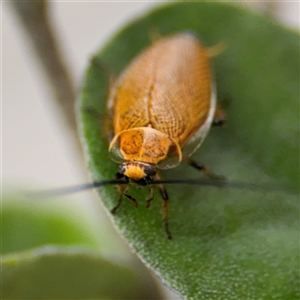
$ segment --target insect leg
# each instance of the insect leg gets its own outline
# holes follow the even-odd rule
[[[123,193],[124,193],[122,189],[122,186],[120,185],[118,185],[117,188],[119,195],[119,197],[117,205],[112,209],[111,208],[111,213],[114,214],[118,213],[117,212],[117,211],[121,205],[123,200]]]
[[[206,167],[202,164],[198,162],[193,160],[190,158],[185,158],[185,162],[190,165],[190,166],[195,168],[200,171],[202,171],[205,175],[214,180],[225,181],[226,179],[226,177],[214,174],[210,169]]]
[[[129,184],[125,189],[124,193],[122,194],[132,201],[134,206],[137,207],[138,207],[138,203],[136,199],[130,195],[128,194],[127,193],[128,189],[129,190]]]
[[[225,40],[223,40],[218,43],[206,49],[207,51],[207,53],[210,58],[215,57],[219,55],[225,51],[228,47],[228,45]]]
[[[153,27],[153,26],[149,29],[148,30],[148,35],[152,44],[156,42],[158,40],[162,38],[162,36],[160,32],[158,27]]]
[[[159,187],[162,196],[163,198],[163,207],[162,205],[163,216],[165,231],[168,239],[172,239],[172,237],[171,233],[169,229],[168,214],[168,210],[169,198],[166,190],[165,190],[164,187],[160,188]]]
[[[154,197],[153,187],[151,187],[150,190],[150,197],[146,199],[146,208],[149,208],[150,206],[150,204]]]
[[[162,184],[158,184],[157,186],[163,199],[162,207],[162,211],[164,224],[166,234],[168,239],[172,239],[172,235],[169,229],[168,215],[168,211],[169,197],[167,191],[163,185]],[[161,177],[157,174],[156,173],[155,179],[159,180],[160,178]]]
[[[226,115],[225,113],[219,105],[217,105],[213,121],[212,125],[215,126],[222,126],[226,121]]]
[[[112,214],[116,214],[117,212],[117,211],[121,205],[123,200],[123,196],[125,196],[132,201],[135,207],[138,207],[138,203],[136,199],[130,195],[127,194],[128,189],[129,191],[129,186],[126,187],[124,191],[123,190],[121,185],[118,185],[117,187],[119,195],[118,203],[117,204],[111,211]]]

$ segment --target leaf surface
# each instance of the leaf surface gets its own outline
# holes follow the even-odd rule
[[[72,210],[61,207],[55,209],[50,203],[43,203],[43,198],[40,203],[35,199],[31,201],[22,195],[14,195],[9,197],[5,196],[2,204],[0,217],[1,225],[1,254],[7,254],[13,252],[23,251],[33,248],[42,246],[46,244],[67,245],[83,245],[93,247],[99,250],[100,240],[96,234],[92,232],[84,218],[80,219],[72,215]]]
[[[134,208],[131,202],[125,200],[113,220],[135,252],[168,285],[187,299],[296,299],[300,297],[298,281],[299,277],[299,203],[297,194],[299,179],[299,35],[276,24],[268,18],[231,5],[203,2],[199,3],[177,3],[157,9],[130,24],[113,37],[106,47],[95,54],[90,63],[85,75],[79,107],[81,132],[86,149],[87,156],[94,181],[112,179],[117,170],[117,165],[110,161],[108,154],[108,142],[104,136],[104,118],[98,118],[88,112],[92,110],[103,117],[109,88],[109,73],[117,74],[143,49],[151,44],[149,31],[158,29],[162,36],[181,31],[191,30],[198,34],[207,46],[212,46],[223,40],[228,44],[228,49],[213,60],[219,103],[229,103],[226,110],[228,122],[225,128],[213,128],[203,145],[194,157],[212,169],[215,173],[225,175],[229,180],[265,184],[282,187],[283,192],[240,190],[225,188],[211,188],[203,186],[167,186],[170,198],[170,226],[174,239],[170,241],[166,239],[160,214],[161,199],[157,192],[149,210],[144,207],[143,202],[149,194],[147,188],[139,190],[131,188],[130,193],[140,201],[139,209]],[[183,165],[175,169],[163,172],[163,178],[202,178],[201,174]],[[119,196],[114,187],[99,188],[99,193],[108,210],[115,206]],[[294,195],[284,191],[286,187],[296,190]]]
[[[1,268],[2,272],[1,289],[1,295],[3,299],[161,299],[151,279],[145,275],[126,267],[109,262],[101,258],[97,252],[83,247],[79,247],[71,246],[67,247],[59,246],[50,246],[35,249],[30,251],[7,255],[2,258]]]

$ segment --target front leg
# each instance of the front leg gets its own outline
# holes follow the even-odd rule
[[[168,214],[169,202],[169,197],[167,191],[164,186],[163,184],[158,184],[157,186],[163,199],[162,208],[162,212],[164,224],[165,231],[168,239],[172,239],[172,235],[169,228]],[[155,180],[159,180],[161,179],[159,175],[157,173],[155,176]]]
[[[112,214],[116,214],[117,212],[117,211],[121,205],[123,200],[123,196],[124,196],[131,200],[134,206],[137,207],[138,207],[138,203],[136,199],[132,196],[128,194],[127,193],[129,189],[129,184],[123,191],[123,187],[121,185],[117,185],[117,187],[119,195],[119,199],[117,204],[111,211]]]
[[[113,214],[116,214],[117,212],[117,211],[121,205],[123,200],[123,193],[124,195],[123,189],[121,185],[117,185],[117,189],[119,196],[118,202],[116,206],[112,209],[109,211]]]

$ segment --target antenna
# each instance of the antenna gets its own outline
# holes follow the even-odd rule
[[[295,195],[299,194],[299,191],[294,188],[288,188],[281,186],[277,185],[250,183],[244,182],[240,182],[221,180],[192,179],[164,179],[160,180],[153,180],[151,184],[148,184],[153,186],[162,184],[169,185],[197,185],[209,187],[244,189],[258,191],[277,192],[281,192],[286,194]],[[50,198],[58,196],[63,196],[92,189],[97,188],[104,186],[117,185],[123,185],[130,184],[129,181],[114,179],[116,180],[112,180],[96,181],[91,183],[81,184],[73,186],[64,187],[56,189],[42,191],[31,193],[35,196],[40,196],[43,198]]]

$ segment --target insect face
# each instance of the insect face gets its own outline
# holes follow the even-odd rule
[[[122,178],[123,176],[127,179],[129,179],[140,185],[146,185],[152,182],[151,177],[155,175],[156,175],[156,170],[155,166],[151,165],[150,164],[138,161],[128,161],[119,165],[118,173],[117,173],[116,177],[118,178]]]

